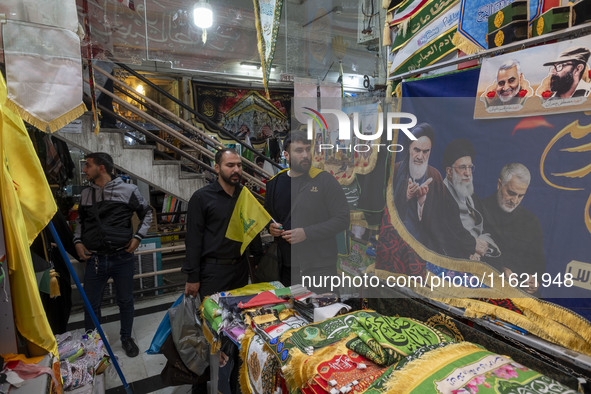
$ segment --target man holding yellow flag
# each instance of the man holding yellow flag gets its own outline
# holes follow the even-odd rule
[[[203,297],[226,290],[242,287],[248,284],[248,260],[244,252],[246,248],[258,235],[261,230],[267,225],[271,218],[248,190],[240,185],[242,177],[242,164],[240,156],[232,149],[222,149],[215,154],[215,169],[219,175],[217,181],[195,192],[189,202],[187,217],[186,259],[182,269],[188,276],[185,288],[185,295],[199,296]],[[260,239],[251,247],[255,255],[261,254]]]

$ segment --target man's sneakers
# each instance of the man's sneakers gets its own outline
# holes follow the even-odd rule
[[[135,357],[139,354],[139,350],[133,339],[131,337],[127,337],[125,338],[121,338],[122,344],[122,346],[127,356],[131,358]]]

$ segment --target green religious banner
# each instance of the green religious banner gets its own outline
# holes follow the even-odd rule
[[[390,75],[400,74],[409,71],[415,70],[422,67],[427,66],[435,62],[451,52],[456,48],[451,39],[456,31],[459,17],[459,3],[457,3],[439,16],[426,27],[419,32],[407,42],[405,46],[400,49],[393,58],[390,69]]]
[[[442,14],[448,10],[460,0],[431,0],[424,5],[420,10],[409,18],[409,22],[406,24],[402,24],[395,38],[391,48],[393,51],[397,50],[403,46],[419,32]]]
[[[254,5],[258,44],[258,48],[261,60],[261,66],[263,74],[263,81],[266,95],[269,99],[269,94],[267,85],[270,77],[271,69],[279,27],[282,8],[283,0],[253,0]]]

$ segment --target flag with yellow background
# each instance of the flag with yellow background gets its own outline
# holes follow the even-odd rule
[[[241,250],[241,255],[256,235],[273,219],[263,207],[246,187],[243,187],[238,199],[227,228],[226,238],[242,243]]]
[[[0,74],[0,161],[2,165],[2,173],[0,177],[0,200],[12,297],[15,323],[19,332],[26,340],[58,357],[57,345],[42,305],[35,276],[29,247],[40,232],[49,222],[57,211],[56,205],[39,160],[21,118],[6,106],[7,93],[5,81]]]

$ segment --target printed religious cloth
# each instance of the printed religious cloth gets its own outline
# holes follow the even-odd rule
[[[423,29],[428,28],[429,24],[441,14],[456,4],[460,0],[436,0],[428,2],[417,12],[413,15],[404,23],[401,26],[397,32],[391,47],[391,51],[396,51],[402,47],[413,37]]]
[[[513,0],[504,1],[478,0],[461,0],[461,6],[460,17],[457,30],[457,34],[454,38],[454,42],[460,50],[468,54],[473,54],[483,50],[489,48],[486,40],[488,31],[488,20],[489,16],[493,15],[504,7],[512,3]],[[541,14],[543,6],[543,0],[529,0],[529,23]]]
[[[397,365],[388,379],[389,370],[384,373],[385,382],[380,381],[381,390],[375,387],[370,387],[369,393],[392,392],[419,393],[491,393],[525,392],[530,393],[577,393],[554,380],[520,364],[508,357],[490,352],[470,342],[452,343],[442,347],[441,344],[419,349],[415,354],[411,354]]]
[[[73,31],[57,27],[7,20],[2,26],[2,34],[6,67],[6,75],[8,95],[7,105],[21,116],[26,121],[43,131],[55,131],[82,115],[87,110],[82,101],[82,67],[80,51],[80,39]]]
[[[228,327],[234,333],[236,333],[235,326],[232,324],[235,319],[234,314],[230,311],[222,306],[220,300],[225,297],[240,296],[250,296],[254,297],[255,295],[268,290],[283,288],[283,285],[279,282],[276,281],[272,282],[267,282],[251,284],[245,286],[241,288],[231,290],[215,294],[205,298],[201,304],[200,311],[204,323],[203,328],[204,334],[210,345],[212,354],[220,349],[221,344],[219,336],[223,328]]]
[[[301,371],[305,374],[301,376],[302,392],[318,392],[318,388],[325,392],[331,392],[331,390],[337,390],[341,392],[358,393],[362,393],[378,378],[383,374],[386,368],[378,365],[367,359],[361,355],[345,347],[346,340],[342,340],[307,359]],[[287,383],[291,383],[288,376],[286,376]]]
[[[340,132],[328,131],[340,129],[336,116],[323,116],[317,112],[309,113],[310,119],[314,118],[317,122],[310,123],[313,129],[313,148],[312,165],[317,168],[323,169],[331,174],[342,185],[356,185],[357,175],[366,175],[374,171],[380,151],[371,147],[373,141],[360,138],[356,135],[372,136],[381,134],[385,128],[381,106],[377,103],[358,106],[341,107],[341,97],[330,97],[330,87],[321,84],[322,109],[337,109],[343,111],[347,116],[352,127],[347,136],[343,139]]]
[[[267,0],[263,1],[257,0],[253,0],[254,4],[256,29],[257,30],[258,48],[261,61],[261,66],[263,73],[263,81],[267,99],[271,98],[270,97],[267,86],[271,71],[280,23],[283,0]]]
[[[297,329],[288,331],[280,336],[274,338],[267,342],[267,346],[283,366],[288,365],[303,365],[303,363],[309,356],[308,354],[313,353],[318,349],[328,346],[348,337],[352,340],[353,332],[351,326],[355,323],[358,316],[367,317],[378,317],[380,315],[374,311],[368,310],[358,311],[336,317],[317,323],[307,325]]]
[[[347,347],[380,365],[388,366],[395,363],[421,347],[453,340],[441,332],[421,322],[408,318],[379,316],[381,317],[359,317],[356,324],[352,327],[357,337],[347,342]]]
[[[390,75],[401,74],[411,70],[415,70],[432,64],[450,53],[456,49],[456,45],[452,42],[457,29],[460,12],[460,5],[456,4],[431,22],[427,28],[423,29],[411,38],[407,42],[395,55],[389,70]]]
[[[255,334],[252,330],[247,330],[244,338],[241,344],[241,349],[240,354],[242,361],[239,378],[241,393],[273,393],[281,388],[285,388],[285,384],[281,374],[281,366],[279,362],[266,347],[266,343],[260,336]],[[287,392],[286,388],[280,392]]]

